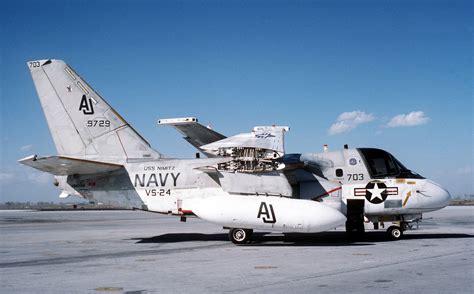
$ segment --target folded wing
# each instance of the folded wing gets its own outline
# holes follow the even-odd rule
[[[226,138],[227,137],[199,123],[198,122],[197,118],[191,117],[185,118],[160,119],[158,122],[159,125],[168,125],[172,126],[182,134],[184,135],[184,139],[192,145],[201,151],[200,147]]]

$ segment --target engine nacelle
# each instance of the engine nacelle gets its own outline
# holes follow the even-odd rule
[[[190,210],[200,218],[213,223],[223,226],[236,228],[259,229],[286,232],[322,232],[336,227],[345,223],[346,217],[339,211],[316,201],[270,196],[245,196],[229,195],[227,196],[222,196],[199,199],[188,199],[183,201],[183,209]]]

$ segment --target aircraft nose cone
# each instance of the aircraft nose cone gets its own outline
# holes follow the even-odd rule
[[[429,181],[425,187],[424,191],[420,191],[421,194],[427,197],[427,201],[430,209],[440,209],[446,206],[450,203],[451,197],[450,193],[445,189],[435,182]]]

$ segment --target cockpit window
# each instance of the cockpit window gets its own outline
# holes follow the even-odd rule
[[[389,153],[385,151],[380,149],[370,148],[358,148],[359,151],[364,159],[365,163],[372,178],[385,178],[389,177],[396,178],[424,178],[408,169]]]

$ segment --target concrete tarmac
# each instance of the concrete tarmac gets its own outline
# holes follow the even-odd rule
[[[388,241],[383,232],[369,232],[361,240],[351,241],[346,238],[342,228],[319,234],[256,234],[254,243],[238,247],[227,240],[227,231],[197,219],[190,219],[184,224],[175,217],[137,211],[68,211],[56,212],[0,211],[0,293],[175,293],[179,292],[202,293],[336,293],[340,292],[367,293],[474,293],[474,206],[448,207],[440,211],[426,214],[419,230],[405,232],[404,240]]]

